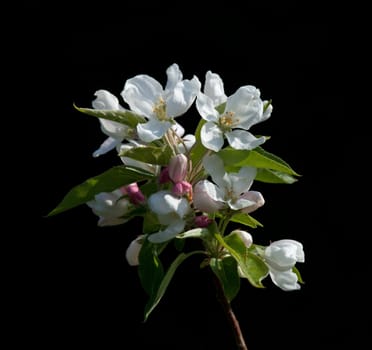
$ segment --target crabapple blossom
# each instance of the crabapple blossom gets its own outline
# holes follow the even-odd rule
[[[194,194],[194,206],[200,210],[208,213],[212,213],[223,208],[229,208],[235,210],[240,210],[246,213],[251,212],[255,210],[264,204],[263,196],[258,192],[250,193],[250,188],[256,175],[256,168],[252,167],[241,167],[238,173],[227,173],[224,168],[223,161],[216,154],[204,157],[203,162],[204,168],[211,176],[214,183],[207,180],[202,180],[195,185]]]
[[[270,102],[260,100],[260,90],[251,85],[242,86],[232,95],[227,97],[225,107],[223,112],[219,113],[216,108],[225,98],[222,81],[218,76],[213,76],[211,72],[207,77],[206,82],[205,93],[199,92],[196,102],[196,107],[200,115],[206,122],[201,129],[201,140],[203,145],[208,149],[218,152],[224,146],[224,138],[226,138],[230,146],[235,149],[240,149],[251,150],[264,143],[266,138],[263,136],[257,138],[248,131],[250,127],[269,118],[272,111],[272,106]]]
[[[87,202],[86,204],[92,209],[93,213],[99,217],[98,226],[109,226],[118,225],[126,222],[129,220],[125,216],[129,211],[132,205],[126,198],[121,198],[124,196],[120,188],[111,192],[103,192],[95,195],[94,199]]]
[[[302,244],[296,240],[286,239],[276,241],[272,242],[269,246],[265,248],[264,255],[266,263],[268,264],[270,277],[275,285],[286,291],[300,289],[300,285],[297,283],[298,279],[296,273],[292,270],[296,263],[297,262],[304,262],[305,258]]]
[[[197,94],[200,90],[201,85],[196,75],[190,80],[182,80],[183,76],[177,64],[172,64],[166,71],[168,79],[165,90],[157,80],[147,75],[141,74],[127,80],[121,94],[124,100],[130,107],[132,111],[147,118],[147,122],[137,124],[137,132],[140,139],[145,142],[150,142],[162,138],[171,127],[174,122],[173,119],[185,113],[194,101]]]
[[[170,191],[162,190],[151,195],[148,200],[149,209],[156,214],[160,224],[166,226],[166,228],[150,235],[148,239],[153,243],[159,243],[164,242],[173,238],[184,230],[186,223],[186,216],[191,213],[191,208],[187,199],[183,197],[175,197]]]

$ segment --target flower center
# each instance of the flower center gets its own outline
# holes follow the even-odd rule
[[[166,104],[164,100],[160,97],[159,101],[156,103],[153,109],[153,111],[156,115],[159,120],[162,121],[167,120],[166,108]]]
[[[219,118],[219,125],[222,130],[226,132],[227,131],[231,131],[232,128],[234,123],[234,118],[233,118],[235,113],[233,112],[228,112],[230,111],[226,112]]]

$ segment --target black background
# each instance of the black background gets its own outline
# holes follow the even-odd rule
[[[333,349],[345,344],[355,345],[365,333],[365,329],[355,323],[363,288],[357,288],[359,274],[365,273],[363,264],[355,267],[349,245],[349,236],[345,229],[342,188],[346,146],[337,136],[343,133],[343,97],[340,92],[337,43],[341,33],[332,21],[338,15],[321,8],[299,8],[291,3],[274,6],[258,5],[248,1],[244,6],[225,1],[202,9],[201,4],[181,3],[147,5],[141,2],[88,4],[82,6],[61,4],[45,5],[38,1],[23,4],[18,24],[22,36],[15,43],[19,61],[19,86],[23,92],[22,102],[33,114],[24,121],[27,151],[23,156],[23,171],[27,180],[27,220],[18,219],[25,229],[15,233],[17,247],[14,260],[17,264],[14,311],[11,323],[22,329],[13,340],[48,349],[59,347],[95,347],[105,349],[235,349],[232,334],[216,299],[209,272],[199,269],[197,259],[191,259],[179,268],[164,297],[147,322],[141,323],[146,297],[140,286],[135,268],[128,266],[124,256],[127,245],[140,232],[140,222],[134,221],[121,227],[97,228],[97,219],[85,205],[48,219],[44,217],[62,198],[70,188],[120,162],[113,151],[94,160],[92,153],[106,137],[100,130],[98,121],[74,110],[73,103],[90,108],[95,90],[106,89],[119,97],[126,79],[142,73],[150,75],[165,85],[165,69],[173,63],[178,63],[186,79],[196,74],[203,84],[208,69],[223,77],[227,96],[243,85],[252,84],[260,89],[263,99],[272,99],[274,110],[270,119],[254,127],[254,133],[272,136],[263,148],[283,158],[303,176],[293,185],[254,184],[254,189],[261,190],[267,203],[253,215],[264,224],[264,228],[251,231],[256,242],[263,245],[280,238],[296,239],[304,244],[306,262],[298,265],[306,284],[298,292],[284,292],[273,286],[269,278],[265,280],[266,289],[258,290],[243,281],[239,295],[232,303],[250,350],[265,349],[275,345],[279,349],[296,349],[303,346]],[[189,119],[181,117],[179,121],[191,133],[200,118]]]

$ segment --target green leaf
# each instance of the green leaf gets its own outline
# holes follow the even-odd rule
[[[138,272],[141,283],[142,286],[148,295],[151,296],[155,294],[159,287],[164,275],[164,271],[163,266],[159,258],[158,246],[152,243],[146,238],[143,243],[139,255],[139,261]]]
[[[156,232],[160,230],[161,226],[159,222],[156,214],[148,210],[145,214],[143,218],[143,226],[142,230],[144,234],[150,234]]]
[[[155,308],[158,304],[164,295],[167,288],[176,271],[178,267],[184,260],[193,255],[198,254],[204,254],[204,252],[198,251],[194,251],[186,254],[184,253],[179,254],[177,258],[171,264],[163,278],[156,292],[151,295],[149,300],[145,308],[145,322],[151,313]]]
[[[279,171],[290,175],[299,176],[286,162],[277,156],[264,150],[262,147],[257,147],[252,150],[237,150],[230,147],[227,147],[218,152],[218,154],[222,159],[224,163],[227,170],[235,170],[243,166],[252,166],[258,168],[270,169]]]
[[[78,111],[88,115],[117,122],[128,126],[134,128],[138,123],[145,122],[145,118],[130,111],[126,110],[100,110],[94,109],[77,107],[74,103],[74,106]]]
[[[224,292],[229,302],[233,300],[238,293],[240,288],[240,277],[238,273],[237,262],[233,257],[229,256],[222,259],[211,258],[210,265],[213,271],[219,279],[223,287]]]
[[[184,250],[185,244],[185,240],[179,239],[174,239],[173,242],[175,248],[178,252],[182,252]]]
[[[47,216],[52,216],[73,208],[86,202],[93,199],[96,194],[103,192],[110,192],[120,187],[131,183],[136,182],[153,177],[153,175],[147,172],[137,169],[126,167],[122,165],[114,167],[97,176],[88,179],[81,184],[76,186],[69,191],[56,208],[51,211]]]
[[[147,163],[161,165],[168,165],[170,159],[172,155],[172,151],[168,145],[165,145],[161,147],[150,146],[142,147],[137,147],[121,152],[118,156],[131,158],[140,161]]]
[[[262,169],[257,169],[257,174],[255,180],[268,183],[280,183],[291,184],[299,180],[294,177],[286,173],[279,171],[275,170],[267,169],[260,168]]]
[[[231,234],[223,238],[220,234],[216,234],[215,237],[229,252],[233,256],[237,262],[243,274],[249,281],[254,287],[260,288],[264,288],[263,284],[261,283],[262,279],[266,277],[268,273],[268,268],[261,258],[256,255],[250,251],[245,245],[241,238],[236,234]]]
[[[255,228],[258,226],[263,227],[263,224],[262,224],[251,216],[247,214],[243,213],[236,213],[238,214],[234,214],[230,220],[233,222],[240,223],[247,226],[254,228]]]
[[[302,284],[306,283],[304,282],[300,273],[296,266],[295,265],[292,269],[293,272],[297,275],[298,281],[298,282]]]

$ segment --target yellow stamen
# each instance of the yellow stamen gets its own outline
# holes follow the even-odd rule
[[[153,109],[154,114],[155,113],[159,120],[163,121],[169,119],[167,118],[166,109],[166,104],[165,102],[161,97],[158,102],[159,103],[156,103]]]

